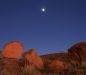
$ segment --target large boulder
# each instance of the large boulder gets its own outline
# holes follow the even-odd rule
[[[30,50],[26,52],[23,54],[23,58],[22,59],[24,64],[28,62],[30,64],[34,66],[38,69],[43,69],[43,62],[41,58],[37,53],[35,50],[36,49],[30,49]]]
[[[80,62],[82,61],[86,61],[86,42],[81,42],[79,43],[78,43],[73,46],[68,50],[68,54],[71,59],[80,61]]]
[[[23,47],[22,43],[21,43],[18,41],[15,41],[8,43],[4,46],[2,51],[2,55],[7,58],[17,58],[18,59],[21,55],[23,51]]]

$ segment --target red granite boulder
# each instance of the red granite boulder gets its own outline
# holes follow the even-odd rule
[[[43,69],[43,62],[41,58],[37,53],[35,49],[29,49],[28,51],[23,54],[23,60],[22,58],[23,62],[28,62],[28,63],[33,65],[34,66],[38,69]]]
[[[21,55],[23,51],[23,47],[22,43],[21,43],[18,41],[14,41],[9,43],[4,46],[2,51],[2,55],[7,58],[17,58],[18,59]]]

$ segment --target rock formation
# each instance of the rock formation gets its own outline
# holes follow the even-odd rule
[[[6,73],[3,72],[5,71],[10,74],[7,74],[8,75],[9,75],[12,74],[10,75],[14,74],[15,74],[15,75],[20,73],[21,71],[21,67],[19,63],[19,61],[20,60],[16,59],[11,58],[13,59],[5,58],[0,58],[0,75],[3,74],[1,75],[6,75]]]
[[[49,71],[52,72],[60,72],[64,70],[65,68],[65,63],[61,61],[57,60],[52,60],[54,61],[50,60],[48,62],[47,60],[46,69],[47,67]]]
[[[23,60],[22,58],[23,62],[27,62],[25,63],[29,62],[27,63],[34,65],[36,68],[41,69],[43,68],[43,62],[41,58],[36,52],[34,49],[30,49],[30,50],[24,53],[23,56]]]
[[[45,62],[48,60],[59,60],[64,61],[62,60],[68,61],[68,53],[53,53],[53,54],[41,55],[41,57],[44,63]]]
[[[73,46],[68,50],[68,54],[71,59],[76,60],[81,62],[82,61],[86,61],[86,42],[81,42],[79,43],[78,43]]]
[[[47,72],[52,74],[50,75],[53,75],[53,73],[56,73],[56,75],[86,75],[86,42],[81,42],[76,44],[67,50],[69,51],[65,53],[58,53],[50,54],[39,56],[36,51],[35,49],[30,49],[26,52],[23,53],[23,55],[22,53],[23,51],[23,46],[20,42],[16,41],[12,41],[14,42],[11,42],[5,45],[0,53],[0,75],[21,75],[23,71],[24,73],[28,72],[29,74],[24,74],[27,75],[31,74],[30,75],[38,74],[36,75],[38,75],[39,72],[39,75],[48,75],[46,71],[49,71]],[[22,56],[19,60],[19,58],[21,55],[21,53],[22,55]],[[42,72],[45,74],[40,73]],[[31,73],[35,72],[34,73],[34,74]]]
[[[3,49],[2,53],[4,57],[9,58],[19,58],[21,55],[23,51],[23,46],[20,42],[16,41],[12,41],[14,42],[11,42],[7,44],[3,47]]]

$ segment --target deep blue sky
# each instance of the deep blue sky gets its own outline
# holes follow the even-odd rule
[[[3,45],[8,42],[14,40],[20,40],[24,45],[24,49],[25,51],[29,49],[27,48],[35,48],[39,54],[43,54],[59,52],[64,52],[74,44],[81,41],[86,41],[86,0],[0,0],[0,49],[2,49]],[[46,8],[46,12],[45,13],[41,12],[41,8],[43,7]]]

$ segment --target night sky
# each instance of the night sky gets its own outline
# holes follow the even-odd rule
[[[68,48],[69,48],[76,43],[82,41],[86,41],[86,0],[0,0],[0,49],[2,50],[3,47],[5,43],[7,43],[11,41],[18,40],[24,44],[24,51],[26,51],[30,48],[35,48],[36,50],[39,54],[43,54],[59,52],[66,52]],[[42,9],[45,9],[45,11],[42,11]]]

